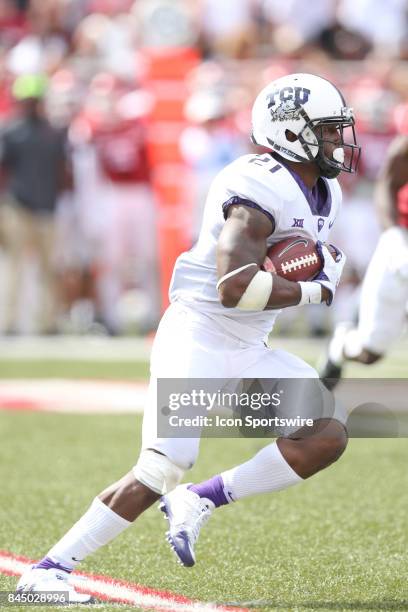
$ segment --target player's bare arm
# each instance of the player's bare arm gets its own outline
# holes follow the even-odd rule
[[[385,164],[378,181],[375,192],[375,200],[380,222],[383,229],[391,227],[397,223],[397,196],[399,191],[408,181],[408,137],[404,136],[400,136],[395,139],[390,147]]]
[[[232,272],[244,268],[240,271],[221,282],[218,289],[221,303],[228,308],[236,307],[247,288],[255,276],[261,269],[267,250],[267,239],[274,231],[273,222],[261,211],[242,205],[236,205],[229,208],[229,215],[219,238],[217,250],[217,268],[219,280]],[[274,309],[298,305],[301,299],[301,287],[299,283],[287,280],[269,272],[273,278],[272,291],[264,309]],[[322,287],[321,301],[329,300],[329,292],[326,287]]]

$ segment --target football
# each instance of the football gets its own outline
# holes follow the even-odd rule
[[[263,265],[263,269],[278,275],[291,281],[307,281],[312,279],[321,269],[322,263],[313,240],[302,236],[295,236],[283,240],[273,245],[268,250]]]

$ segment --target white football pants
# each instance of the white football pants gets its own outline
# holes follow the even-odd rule
[[[200,438],[158,438],[157,433],[157,378],[214,379],[223,379],[223,383],[232,379],[248,378],[281,379],[317,379],[318,375],[314,369],[299,358],[283,350],[271,350],[260,342],[249,344],[230,334],[217,323],[216,319],[177,302],[172,304],[165,313],[159,326],[153,347],[151,359],[151,376],[143,424],[143,448],[153,448],[163,453],[182,469],[190,469],[197,458]],[[295,404],[302,401],[297,389],[295,400],[286,404],[284,414],[279,415],[277,408],[276,416],[288,417],[299,413],[299,407]],[[321,412],[317,411],[314,418],[322,418]],[[344,423],[344,415],[335,415]],[[219,380],[213,383],[219,387]]]
[[[408,296],[408,230],[393,226],[382,234],[367,270],[363,283],[360,302],[358,334],[362,347],[378,354],[384,354],[390,346],[401,334],[406,320]]]

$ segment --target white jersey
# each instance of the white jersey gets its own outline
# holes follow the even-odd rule
[[[170,287],[170,302],[179,301],[213,318],[232,333],[249,341],[262,339],[271,329],[280,310],[244,311],[234,308],[226,308],[220,303],[217,291],[216,246],[230,206],[236,204],[242,204],[261,210],[274,221],[275,231],[266,239],[268,247],[286,238],[293,236],[311,237],[314,241],[326,241],[330,230],[338,213],[341,202],[341,191],[337,180],[321,179],[312,192],[306,188],[300,178],[281,161],[268,154],[255,155],[249,154],[239,158],[221,171],[213,181],[205,205],[202,226],[197,243],[191,250],[180,255],[176,262]]]

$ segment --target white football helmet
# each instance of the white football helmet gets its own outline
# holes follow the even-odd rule
[[[329,81],[316,75],[299,73],[285,76],[270,83],[258,95],[253,106],[252,115],[252,142],[271,149],[284,158],[296,162],[315,161],[319,167],[321,175],[332,179],[342,171],[352,173],[356,171],[361,149],[357,144],[354,126],[353,108],[348,107],[340,91]],[[329,140],[323,137],[322,127],[329,124],[336,126],[341,139],[338,147],[333,151],[332,158],[327,157],[324,151],[324,142]],[[351,142],[345,142],[344,137],[346,128],[350,133]],[[288,139],[288,131],[298,137],[294,140]]]

